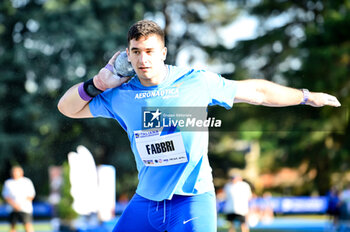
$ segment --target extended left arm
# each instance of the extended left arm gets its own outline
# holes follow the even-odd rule
[[[306,104],[316,107],[321,107],[327,105],[337,107],[341,105],[336,97],[325,93],[311,92],[307,93],[300,90],[284,86],[266,80],[254,79],[249,80],[237,81],[237,91],[234,102],[237,103],[241,102],[246,103],[257,105],[262,105],[276,107],[299,105],[303,100],[307,98]]]

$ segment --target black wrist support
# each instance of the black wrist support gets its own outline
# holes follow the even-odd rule
[[[93,82],[93,78],[85,82],[84,83],[84,89],[87,94],[91,97],[93,98],[94,97],[98,95],[103,92],[104,91],[102,91],[97,88],[96,87]]]

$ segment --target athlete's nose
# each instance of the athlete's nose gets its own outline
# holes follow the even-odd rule
[[[139,57],[140,58],[140,62],[143,66],[144,65],[149,63],[149,57],[147,53],[143,52],[142,51]]]

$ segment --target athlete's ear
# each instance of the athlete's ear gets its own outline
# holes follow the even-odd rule
[[[129,49],[127,47],[126,50],[128,62],[131,62],[129,56],[130,56],[129,51]]]
[[[162,60],[165,61],[166,60],[167,52],[167,47],[164,47],[162,50]]]

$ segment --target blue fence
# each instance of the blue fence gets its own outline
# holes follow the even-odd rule
[[[33,203],[33,213],[34,217],[38,217],[49,218],[53,216],[53,207],[49,204],[45,202],[37,202]],[[3,218],[8,216],[11,209],[10,208],[8,205],[0,205],[0,217]]]
[[[328,197],[310,197],[304,196],[306,197],[273,197],[267,200],[259,197],[256,201],[256,205],[263,205],[269,204],[273,209],[275,213],[288,214],[306,214],[310,213],[317,214],[322,214],[326,213],[328,206]]]
[[[275,213],[280,214],[324,214],[327,212],[328,204],[328,197],[313,197],[303,196],[301,197],[272,197],[268,199],[259,198],[252,200],[250,206],[255,207],[261,208],[268,207],[272,208]],[[221,213],[225,202],[221,202],[218,206],[218,212]]]
[[[259,207],[266,207],[266,205],[271,207],[275,213],[282,214],[325,214],[327,210],[328,205],[328,201],[327,197],[306,197],[272,197],[267,200],[262,198],[258,198],[252,201],[250,204]],[[49,218],[53,216],[53,207],[49,204],[45,202],[34,202],[33,205],[34,210],[33,213],[34,217],[44,217]],[[0,205],[0,217],[2,218],[7,217],[10,211],[10,207],[7,205]],[[116,214],[118,215],[122,213],[126,206],[125,202],[123,204],[116,202]],[[219,212],[221,212],[224,201],[218,207]]]

